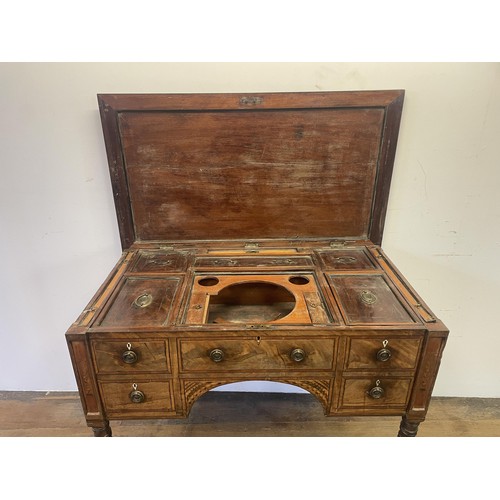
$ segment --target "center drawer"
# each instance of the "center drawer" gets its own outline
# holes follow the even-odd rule
[[[180,364],[181,370],[186,372],[209,371],[215,372],[252,370],[252,372],[264,371],[295,370],[332,370],[334,366],[335,339],[329,338],[312,340],[301,338],[272,339],[242,338],[240,339],[217,339],[179,340]]]

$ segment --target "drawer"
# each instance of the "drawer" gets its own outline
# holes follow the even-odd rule
[[[249,371],[256,372],[261,371],[298,370],[332,370],[334,366],[334,359],[335,339],[316,339],[312,340],[300,338],[292,339],[265,339],[259,340],[255,338],[249,339],[240,339],[180,340],[181,367],[182,371],[207,371],[211,372],[228,371]]]
[[[340,408],[396,408],[405,409],[409,398],[413,380],[411,377],[392,377],[375,376],[371,377],[343,377]]]
[[[171,380],[147,380],[127,379],[127,381],[99,381],[99,385],[106,414],[110,417],[132,418],[136,416],[143,417],[147,416],[160,418],[167,415],[175,413],[174,394]]]
[[[167,348],[168,344],[166,341],[140,341],[128,340],[99,341],[95,340],[91,344],[97,372],[101,374],[110,373],[165,372],[170,372],[170,365]]]
[[[351,338],[349,342],[348,353],[346,357],[345,368],[347,370],[387,369],[388,370],[412,370],[416,369],[421,343],[421,338],[397,338],[385,337],[371,338]]]

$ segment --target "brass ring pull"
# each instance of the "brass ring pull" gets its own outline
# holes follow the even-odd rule
[[[129,364],[133,364],[137,362],[138,358],[138,357],[137,353],[132,350],[132,347],[130,343],[127,343],[126,349],[122,354],[122,359],[124,363]]]
[[[385,394],[385,393],[384,389],[380,386],[380,380],[377,380],[376,383],[375,387],[372,387],[368,393],[368,395],[374,399],[378,399],[382,398]]]
[[[217,348],[210,350],[209,356],[212,361],[216,363],[223,361],[224,357],[224,353],[222,349]]]
[[[295,362],[302,362],[306,358],[306,354],[304,350],[300,348],[296,348],[291,351],[290,356],[291,360]]]
[[[137,390],[137,384],[134,383],[132,386],[133,390],[129,395],[129,397],[132,402],[132,403],[139,404],[145,401],[145,396],[143,392],[139,390]]]
[[[367,305],[371,305],[375,303],[377,300],[377,296],[372,292],[368,290],[363,290],[360,294],[360,298],[363,303]]]
[[[134,304],[135,306],[140,308],[144,308],[148,306],[152,303],[153,299],[152,295],[148,293],[144,293],[140,295],[135,299]]]
[[[378,351],[376,355],[376,359],[379,361],[383,362],[387,362],[391,357],[392,356],[392,352],[386,347],[389,341],[385,340],[383,342],[383,348]]]

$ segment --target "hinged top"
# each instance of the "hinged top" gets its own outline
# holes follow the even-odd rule
[[[402,90],[381,91],[235,94],[126,94],[98,96],[123,249],[136,242],[162,241],[299,239],[369,239],[377,244],[381,243],[404,94]]]

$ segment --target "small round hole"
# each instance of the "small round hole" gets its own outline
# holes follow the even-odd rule
[[[218,284],[219,283],[219,279],[215,277],[206,277],[208,278],[203,278],[198,281],[198,284],[202,286],[214,286]]]
[[[289,282],[296,285],[304,285],[308,283],[309,283],[310,280],[306,277],[302,276],[293,276],[289,278]]]

